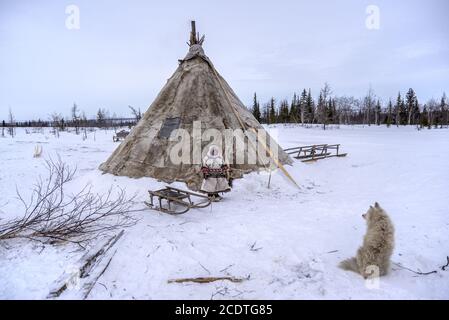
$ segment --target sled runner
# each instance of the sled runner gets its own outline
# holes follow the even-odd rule
[[[340,144],[335,144],[331,145],[325,144],[320,144],[318,145],[313,145],[296,147],[292,148],[284,149],[284,151],[291,155],[295,155],[293,157],[300,160],[304,162],[314,161],[331,157],[343,157],[347,155],[347,153],[339,153]]]
[[[211,204],[211,200],[207,196],[200,194],[188,191],[175,188],[173,187],[167,186],[164,188],[159,190],[153,191],[149,190],[150,200],[145,202],[146,205],[152,209],[160,211],[166,213],[174,215],[180,214],[184,214],[192,208],[205,208]],[[195,199],[196,198],[200,198],[199,202],[194,202],[191,198]],[[154,201],[156,196],[159,206],[155,205]],[[166,202],[166,206],[162,205],[164,200]]]

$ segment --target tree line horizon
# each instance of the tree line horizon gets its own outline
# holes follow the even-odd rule
[[[290,103],[286,98],[278,101],[273,97],[261,106],[255,91],[253,98],[253,103],[250,110],[255,118],[261,123],[267,124],[284,123],[296,123],[306,125],[322,125],[325,130],[327,125],[336,124],[351,125],[355,124],[370,125],[417,125],[421,127],[436,127],[449,126],[449,105],[445,92],[439,100],[432,98],[425,103],[420,103],[415,90],[410,87],[404,95],[399,91],[395,100],[390,99],[385,104],[375,95],[374,90],[370,87],[366,95],[360,99],[352,96],[332,96],[332,91],[329,84],[325,82],[325,86],[321,89],[317,100],[314,99],[310,89],[303,89],[300,94],[294,93]]]
[[[374,90],[370,87],[366,95],[360,99],[353,96],[333,96],[330,85],[326,83],[320,90],[318,98],[315,100],[310,89],[303,89],[300,94],[294,93],[290,102],[286,99],[277,100],[273,97],[261,106],[260,102],[257,97],[257,92],[254,93],[252,106],[247,108],[261,124],[295,123],[305,125],[322,125],[324,130],[329,125],[354,125],[358,124],[367,125],[384,125],[388,126],[395,125],[416,125],[420,127],[438,127],[449,126],[449,105],[445,92],[439,100],[432,98],[425,103],[420,103],[415,90],[410,87],[404,95],[399,91],[396,99],[383,103],[380,98],[375,95]],[[2,119],[2,127],[56,127],[63,130],[67,127],[73,127],[77,129],[81,127],[132,127],[141,119],[142,115],[140,108],[129,106],[131,117],[117,117],[114,113],[111,117],[107,108],[99,108],[94,119],[88,119],[75,102],[70,110],[72,117],[65,117],[60,113],[55,112],[50,115],[48,120],[40,120],[16,121],[10,108],[7,121]]]

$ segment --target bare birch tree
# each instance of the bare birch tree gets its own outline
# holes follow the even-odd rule
[[[47,243],[60,242],[70,242],[83,246],[94,239],[117,229],[133,225],[136,221],[130,214],[135,196],[127,197],[125,191],[121,189],[115,192],[110,188],[106,194],[99,195],[93,192],[90,185],[85,185],[81,190],[69,196],[66,192],[66,186],[73,178],[76,170],[72,169],[59,159],[55,162],[51,159],[46,161],[47,175],[45,179],[39,178],[33,189],[29,200],[25,200],[18,190],[17,196],[24,208],[24,216],[0,224],[0,241],[16,238],[20,238]]]
[[[16,125],[14,116],[10,107],[9,111],[8,120],[8,134],[12,137],[16,136],[15,135],[15,127]]]

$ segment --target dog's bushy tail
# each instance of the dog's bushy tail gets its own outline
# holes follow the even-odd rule
[[[352,271],[358,273],[359,273],[356,258],[353,257],[342,261],[340,262],[339,267],[345,270]]]

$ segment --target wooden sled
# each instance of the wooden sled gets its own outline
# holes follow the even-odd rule
[[[160,211],[165,213],[174,215],[183,214],[190,210],[192,208],[205,208],[211,204],[211,200],[207,196],[189,191],[179,189],[173,187],[167,186],[164,188],[159,190],[153,191],[149,190],[150,201],[145,201],[145,204],[152,209]],[[155,196],[158,200],[159,206],[154,205]],[[196,198],[201,198],[200,202],[194,202],[192,199]],[[166,203],[166,207],[163,204],[164,199]],[[181,208],[180,209],[176,209],[175,205],[176,206]]]
[[[331,157],[345,157],[348,153],[339,153],[340,144],[335,144],[331,145],[325,144],[315,145],[303,146],[285,149],[284,151],[291,155],[295,155],[293,157],[302,161],[302,162],[306,162],[315,161]]]
[[[129,134],[129,132],[125,130],[121,130],[121,131],[117,133],[117,134],[113,136],[113,142],[117,142],[121,140],[124,140]]]

